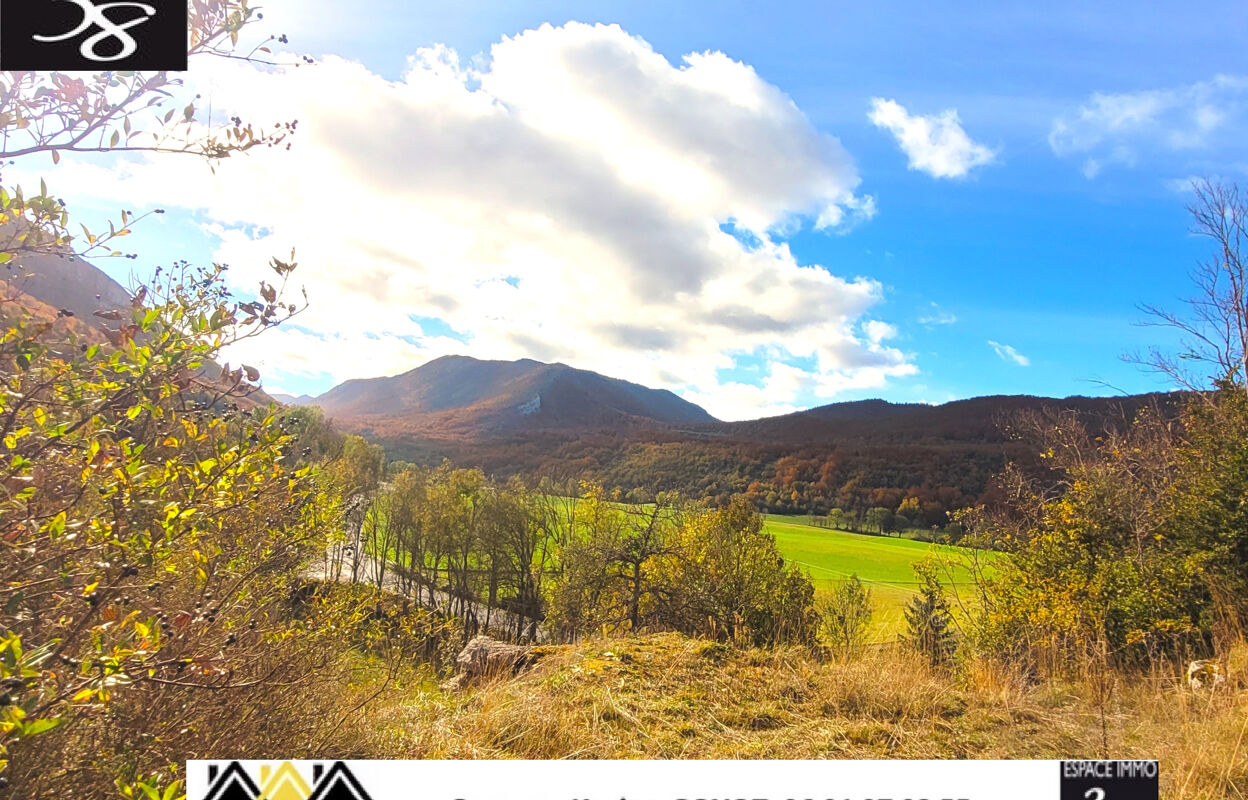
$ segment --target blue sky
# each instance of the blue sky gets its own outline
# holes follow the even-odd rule
[[[256,159],[209,178],[181,164],[175,181],[161,162],[62,166],[66,193],[89,216],[114,206],[99,190],[99,169],[120,170],[127,202],[165,204],[171,212],[133,237],[141,270],[176,256],[230,259],[244,290],[262,253],[299,249],[315,307],[287,334],[239,355],[261,365],[271,386],[316,394],[343,378],[400,372],[442,353],[553,359],[677,391],[724,417],[750,416],[863,397],[932,402],[995,393],[1093,394],[1160,389],[1164,384],[1119,356],[1169,340],[1165,331],[1139,327],[1141,304],[1176,306],[1204,244],[1189,236],[1183,185],[1192,175],[1241,180],[1248,169],[1248,7],[1233,3],[995,4],[609,3],[371,3],[365,16],[354,5],[315,0],[276,0],[263,23],[321,61],[317,67],[263,79],[193,64],[192,78],[225,108],[290,112],[306,130],[287,159]],[[342,190],[353,208],[319,211],[308,174],[325,174],[325,202]],[[735,250],[717,236],[735,225],[746,232]],[[682,56],[710,51],[724,58],[685,63]],[[569,21],[618,24],[618,29],[563,26]],[[228,199],[268,193],[266,203]],[[546,35],[517,36],[549,23]]]

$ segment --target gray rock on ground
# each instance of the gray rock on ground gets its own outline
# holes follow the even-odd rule
[[[458,689],[481,680],[518,674],[536,662],[538,656],[533,647],[505,643],[484,635],[478,635],[465,646],[456,658],[457,674],[441,686],[446,689]]]
[[[1193,661],[1189,664],[1187,672],[1188,686],[1193,690],[1210,689],[1225,684],[1225,676],[1219,662],[1213,658]]]

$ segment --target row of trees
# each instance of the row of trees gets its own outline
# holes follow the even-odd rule
[[[487,479],[479,469],[456,469],[448,463],[432,470],[401,463],[390,467],[387,480],[372,492],[360,535],[363,554],[351,553],[356,577],[399,592],[465,621],[467,631],[480,627],[501,630],[518,639],[535,637],[540,624],[559,640],[570,641],[588,634],[665,629],[767,645],[784,641],[811,641],[815,633],[810,580],[780,557],[773,538],[763,531],[761,517],[743,497],[722,508],[709,508],[664,492],[645,506],[616,502],[598,485],[583,483],[575,494],[546,480],[529,489],[517,478],[503,484]]]
[[[872,507],[863,512],[833,508],[823,515],[810,515],[811,525],[837,530],[886,535],[918,530],[930,534],[937,529],[941,531],[941,540],[956,543],[962,536],[961,526],[956,523],[940,525],[925,526],[926,518],[916,513],[918,503],[911,498],[902,504],[902,510],[911,512],[911,515],[882,506]],[[942,510],[942,518],[946,516]]]

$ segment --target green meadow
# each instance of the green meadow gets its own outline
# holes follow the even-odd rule
[[[934,555],[950,565],[948,574],[942,569],[942,581],[953,585],[965,598],[969,597],[972,579],[969,571],[961,563],[974,554],[965,548],[930,544],[909,539],[853,533],[810,525],[804,516],[767,515],[764,528],[773,535],[782,554],[808,572],[818,592],[827,590],[835,582],[844,580],[855,574],[871,588],[874,611],[871,637],[875,642],[892,639],[905,628],[903,610],[918,586],[912,564]],[[981,557],[992,558],[996,554],[980,552]]]

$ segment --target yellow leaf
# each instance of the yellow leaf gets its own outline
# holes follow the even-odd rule
[[[93,694],[93,689],[88,688],[81,690],[72,697],[72,702],[77,702],[75,703],[83,702],[90,699]]]
[[[83,592],[84,596],[90,595],[99,585],[99,580],[84,587]]]

